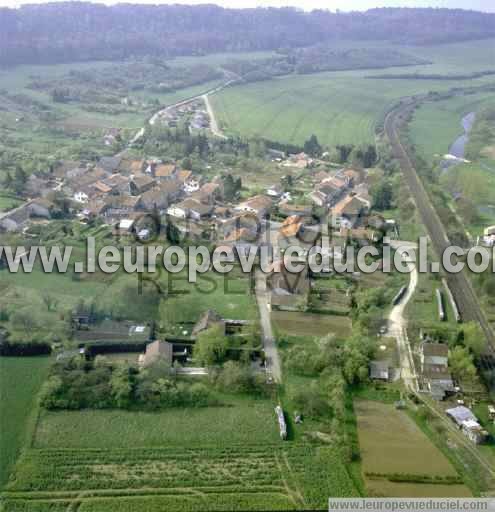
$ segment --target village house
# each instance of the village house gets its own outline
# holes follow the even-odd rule
[[[47,199],[43,198],[38,198],[33,200],[28,203],[27,208],[30,217],[35,217],[49,219],[52,217],[52,213],[55,207],[55,204]]]
[[[132,213],[137,211],[140,199],[140,197],[136,196],[113,196],[109,195],[105,200],[106,205],[104,209],[104,216],[108,218],[121,219],[119,218],[128,217]]]
[[[137,196],[151,189],[155,186],[156,182],[152,177],[145,175],[139,175],[131,178],[129,182],[129,191],[132,196]]]
[[[146,352],[140,356],[139,361],[139,365],[144,368],[148,367],[158,362],[162,362],[169,366],[172,366],[173,360],[173,346],[170,342],[156,340],[146,346]]]
[[[145,210],[149,211],[157,209],[161,212],[163,212],[172,204],[180,198],[182,192],[181,185],[178,181],[167,181],[160,184],[147,191],[140,196],[139,208]]]
[[[453,393],[455,389],[448,367],[448,347],[446,344],[430,342],[426,341],[421,344],[420,349],[420,355],[421,373],[427,387],[433,398],[439,400],[443,400],[449,394]]]
[[[320,236],[321,229],[320,225],[311,225],[308,223],[309,219],[308,217],[303,217],[298,215],[294,215],[286,218],[279,229],[277,236],[277,243],[279,247],[283,249],[292,246],[296,245],[309,250],[316,242]]]
[[[278,211],[279,215],[286,216],[290,216],[297,215],[305,217],[311,216],[313,207],[310,205],[306,205],[294,204],[287,202],[282,202],[284,203],[279,203],[278,207]]]
[[[344,177],[333,176],[322,181],[321,185],[329,185],[338,191],[339,194],[343,194],[349,187],[349,179],[344,176]]]
[[[208,204],[212,204],[216,201],[221,199],[222,195],[222,188],[220,184],[215,182],[210,182],[205,184],[197,191],[191,194],[191,197],[204,203]]]
[[[107,193],[110,193],[114,195],[124,195],[129,194],[130,189],[129,188],[129,181],[130,181],[129,177],[116,173],[101,181],[110,189]]]
[[[363,180],[363,174],[360,172],[354,169],[344,169],[338,173],[338,176],[341,176],[348,180],[348,183],[349,187],[354,187],[361,183]]]
[[[358,196],[350,195],[337,203],[331,210],[331,220],[333,228],[344,228],[351,229],[355,227],[363,216],[369,211],[370,203]]]
[[[68,180],[65,185],[64,189],[67,194],[72,196],[74,200],[81,203],[85,203],[97,195],[102,194],[92,185],[105,179],[110,175],[107,172],[100,168],[93,168],[95,169],[88,170],[72,179]]]
[[[151,175],[159,181],[165,181],[170,180],[177,179],[178,175],[178,169],[175,163],[166,164],[162,163],[161,164],[153,165],[152,168]]]
[[[118,169],[121,162],[122,158],[121,156],[113,156],[109,157],[101,157],[97,165],[107,173],[110,174],[116,173]]]
[[[87,203],[83,208],[78,217],[82,220],[87,220],[89,221],[96,218],[104,216],[104,215],[108,207],[108,205],[104,198],[95,198]]]
[[[317,187],[310,195],[310,199],[318,206],[322,207],[331,206],[342,196],[343,190],[338,188],[331,183],[331,181],[326,181],[317,186]]]
[[[270,292],[270,303],[273,308],[289,311],[297,311],[301,309],[301,305],[306,304],[310,288],[310,282],[307,262],[304,258],[299,262],[303,267],[302,271],[298,273],[292,273],[287,270],[282,260],[278,260],[273,263],[267,279],[267,285]]]
[[[266,217],[270,211],[272,206],[272,200],[266,196],[259,195],[252,197],[247,200],[240,203],[234,208],[239,211],[246,212],[256,215],[260,219]]]
[[[188,198],[183,201],[168,208],[167,213],[174,217],[182,219],[190,218],[197,221],[210,217],[213,211],[213,206],[204,204],[192,198]]]
[[[243,228],[249,231],[251,240],[255,240],[259,237],[260,227],[259,222],[256,216],[248,213],[237,213],[235,216],[228,215],[223,218],[216,218],[216,231],[219,239],[229,237],[233,232],[241,230]],[[218,207],[214,209],[217,211]]]
[[[303,152],[289,156],[288,160],[283,163],[284,167],[285,166],[295,167],[301,169],[305,169],[309,167],[313,164],[313,159]]]
[[[458,407],[447,409],[446,413],[456,424],[461,430],[466,437],[476,444],[481,444],[489,439],[489,433],[479,424],[478,420],[471,410],[464,406],[458,406]]]

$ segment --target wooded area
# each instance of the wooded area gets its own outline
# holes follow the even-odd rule
[[[17,9],[0,8],[0,65],[119,59],[141,55],[171,56],[186,55],[202,55],[207,53],[270,50],[308,46],[318,43],[345,40],[382,40],[400,43],[427,44],[487,38],[495,34],[495,15],[471,11],[438,9],[375,9],[362,13],[345,13],[316,10],[309,13],[291,8],[225,9],[212,5],[191,6],[169,5],[156,6],[123,4],[114,6],[78,2],[40,5],[27,5]]]

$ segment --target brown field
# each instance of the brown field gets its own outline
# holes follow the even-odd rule
[[[349,336],[351,332],[351,321],[349,317],[342,316],[324,315],[296,312],[272,311],[272,320],[278,331],[284,334],[299,336],[323,336],[332,333],[339,337]]]
[[[463,485],[424,484],[410,483],[403,483],[391,482],[387,480],[374,480],[366,479],[366,482],[369,495],[377,495],[393,497],[416,498],[429,497],[433,498],[450,497],[467,497],[472,495],[467,487]]]
[[[388,481],[385,475],[416,475],[424,477],[440,477],[457,476],[457,472],[448,460],[404,411],[396,410],[393,405],[369,401],[355,401],[355,409],[357,417],[359,441],[361,450],[363,473],[368,474],[373,473],[385,476],[380,478],[365,476],[365,480],[370,493],[389,496],[421,496],[428,497],[451,496],[471,496],[470,490],[465,486],[423,483],[398,483]]]

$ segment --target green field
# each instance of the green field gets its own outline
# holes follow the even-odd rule
[[[182,408],[168,410],[163,412],[115,411],[86,411],[48,412],[44,413],[36,431],[34,442],[35,448],[102,448],[176,446],[204,446],[217,445],[222,446],[234,443],[254,443],[258,438],[268,442],[274,442],[279,438],[272,403],[266,400],[261,400],[226,397],[224,406],[193,409]]]
[[[416,112],[413,120],[410,124],[410,136],[419,154],[429,162],[433,161],[437,157],[446,154],[455,139],[464,133],[461,123],[462,117],[471,112],[478,112],[486,106],[495,103],[495,93],[489,94],[478,94],[466,96],[457,96],[446,100],[423,104]]]
[[[69,505],[81,504],[81,509],[89,511],[132,510],[134,505],[150,511],[167,509],[171,511],[208,510],[284,510],[298,508],[323,508],[328,496],[356,496],[357,492],[342,460],[342,455],[336,446],[309,444],[303,441],[291,443],[280,440],[273,401],[225,396],[221,399],[225,406],[205,409],[182,409],[151,413],[115,411],[91,411],[43,413],[37,427],[32,447],[25,452],[16,469],[16,477],[8,487],[6,495],[9,510],[26,510],[28,502],[33,511],[56,510],[57,502]]]
[[[278,141],[301,144],[314,132],[324,145],[373,143],[375,126],[381,119],[388,105],[402,97],[422,92],[446,90],[461,84],[465,86],[490,82],[493,77],[486,77],[476,80],[453,81],[404,79],[400,80],[376,79],[365,79],[370,75],[393,73],[411,75],[415,73],[448,75],[454,73],[495,69],[495,51],[488,41],[430,47],[404,47],[403,51],[428,60],[433,64],[380,70],[339,72],[299,76],[289,76],[267,81],[228,88],[211,98],[220,123],[227,132],[250,136],[255,135]],[[379,43],[369,43],[373,46],[384,46]],[[345,43],[351,48],[353,43]]]
[[[50,359],[46,357],[28,358],[0,358],[0,488],[6,483],[13,466],[21,450],[28,439],[36,417],[36,396],[48,370]]]

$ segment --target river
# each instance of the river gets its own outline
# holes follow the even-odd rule
[[[448,153],[458,158],[465,158],[465,149],[466,145],[469,140],[469,134],[474,124],[476,117],[476,112],[471,112],[462,118],[461,124],[464,130],[464,134],[458,137],[451,146]]]
[[[461,125],[464,131],[465,132],[455,140],[450,147],[448,154],[458,159],[456,160],[451,158],[443,160],[441,166],[444,171],[460,163],[465,157],[466,146],[469,140],[469,134],[473,127],[476,117],[476,112],[471,112],[464,116],[461,121]]]

